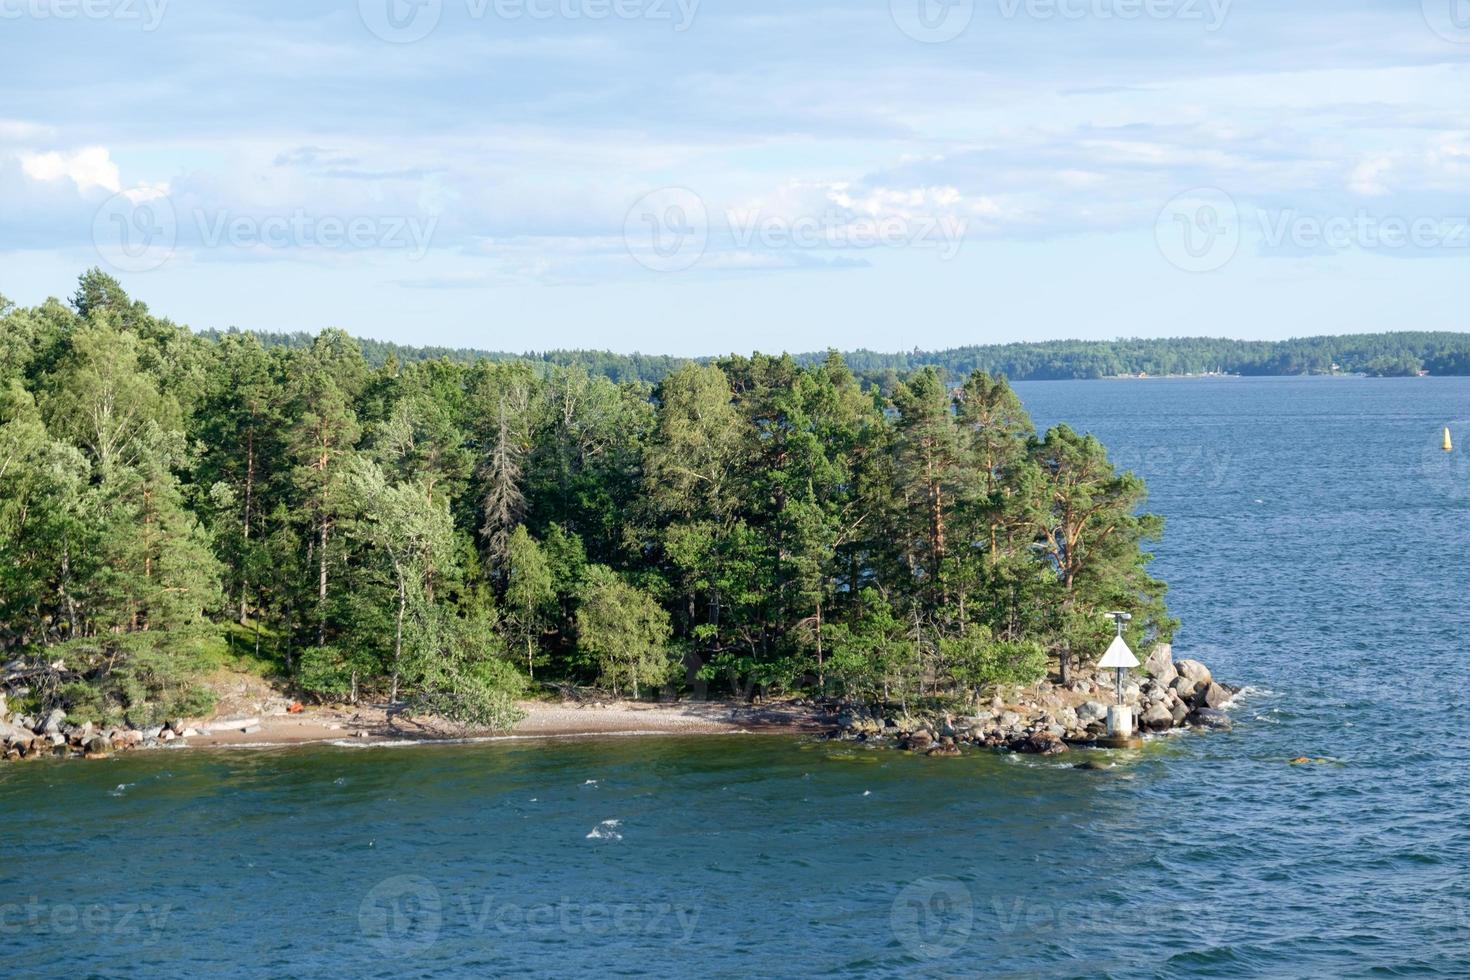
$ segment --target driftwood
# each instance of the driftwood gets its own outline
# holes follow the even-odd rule
[[[63,661],[59,660],[50,664],[28,665],[16,660],[0,668],[0,688],[12,687],[26,684],[39,678],[59,682],[70,677],[79,676],[77,672],[69,670]]]

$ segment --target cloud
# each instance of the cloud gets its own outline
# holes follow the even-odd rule
[[[1361,162],[1352,170],[1348,183],[1349,188],[1356,194],[1368,197],[1381,197],[1389,194],[1390,188],[1384,179],[1394,167],[1394,160],[1388,156],[1380,155]]]
[[[105,147],[93,146],[70,152],[56,151],[40,153],[20,153],[19,157],[24,173],[33,180],[46,181],[71,180],[81,192],[97,188],[116,193],[121,189],[119,170]]]

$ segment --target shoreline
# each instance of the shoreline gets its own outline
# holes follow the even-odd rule
[[[820,734],[832,731],[834,715],[815,707],[792,702],[758,705],[724,701],[648,702],[616,701],[586,705],[564,702],[524,701],[517,704],[527,716],[508,729],[489,729],[460,725],[435,717],[416,717],[377,706],[362,706],[354,710],[335,708],[308,708],[299,713],[208,722],[212,730],[178,737],[158,746],[164,748],[281,748],[322,744],[350,747],[395,746],[614,737],[757,734]]]
[[[930,709],[911,715],[897,704],[819,703],[803,697],[761,703],[727,700],[643,701],[518,701],[523,717],[507,730],[464,725],[431,715],[412,716],[402,704],[304,707],[273,692],[261,700],[248,689],[214,720],[177,719],[142,730],[67,724],[64,712],[57,708],[43,720],[12,716],[13,722],[0,722],[0,744],[6,759],[79,756],[103,760],[118,751],[197,748],[286,748],[309,745],[361,747],[618,737],[756,734],[804,735],[885,744],[928,755],[959,755],[963,746],[1045,755],[1061,754],[1071,747],[1133,748],[1145,737],[1190,729],[1231,730],[1229,713],[1239,689],[1216,682],[1206,665],[1194,660],[1174,661],[1169,644],[1158,644],[1148,657],[1141,676],[1124,690],[1135,720],[1131,731],[1114,736],[1105,720],[1114,684],[1094,669],[1081,668],[1069,682],[1044,681],[1034,686],[996,692],[987,704],[973,703],[965,713]]]

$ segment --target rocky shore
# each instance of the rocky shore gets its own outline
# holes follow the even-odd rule
[[[223,722],[202,723],[197,728],[181,719],[141,729],[122,727],[97,727],[91,721],[80,724],[69,723],[65,711],[55,708],[42,719],[18,714],[3,715],[4,702],[0,699],[0,756],[7,760],[46,757],[82,757],[90,759],[104,759],[115,752],[166,745],[177,740],[224,731],[260,731],[258,719],[245,719]]]
[[[226,701],[234,717],[208,720],[178,719],[145,728],[105,727],[70,721],[60,708],[40,717],[7,712],[0,694],[0,758],[11,760],[58,757],[106,758],[114,753],[138,749],[185,747],[280,746],[327,742],[373,743],[499,737],[572,737],[610,735],[792,732],[887,744],[935,756],[960,755],[962,745],[1047,755],[1067,752],[1069,746],[1097,745],[1106,734],[1106,713],[1115,696],[1112,675],[1082,669],[1065,685],[1047,683],[1003,691],[969,713],[907,714],[897,707],[823,703],[802,699],[769,703],[712,701],[575,703],[521,702],[524,718],[509,733],[470,729],[433,717],[411,716],[386,706],[303,707],[267,688],[242,686],[240,695]],[[1224,709],[1238,690],[1215,680],[1207,666],[1195,660],[1174,661],[1169,645],[1158,645],[1124,690],[1142,733],[1160,733],[1179,728],[1230,729],[1231,721]]]
[[[839,715],[833,737],[863,741],[886,740],[903,749],[936,756],[957,755],[964,744],[1009,751],[1046,755],[1064,754],[1070,746],[1099,746],[1106,735],[1107,706],[1116,702],[1112,673],[1079,671],[1066,685],[1044,684],[995,695],[986,706],[971,714],[916,717],[889,710],[859,706],[847,708]],[[1208,667],[1195,659],[1173,660],[1171,645],[1159,644],[1124,689],[1124,702],[1132,707],[1139,733],[1161,733],[1183,728],[1229,730],[1233,724],[1224,709],[1239,690],[1216,681]]]

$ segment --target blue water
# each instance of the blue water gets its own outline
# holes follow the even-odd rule
[[[1037,383],[1018,386],[1040,424],[1063,419],[1096,433],[1151,484],[1151,507],[1169,519],[1155,567],[1183,624],[1175,653],[1205,659],[1223,679],[1250,686],[1233,733],[1163,739],[1104,773],[1070,769],[1078,755],[1043,760],[983,754],[941,761],[781,736],[598,740],[451,746],[127,754],[106,762],[0,765],[0,976],[497,976],[501,975],[1256,976],[1470,975],[1470,756],[1467,750],[1466,546],[1470,541],[1470,380],[1268,380]],[[1445,423],[1462,435],[1454,456],[1438,449]]]

